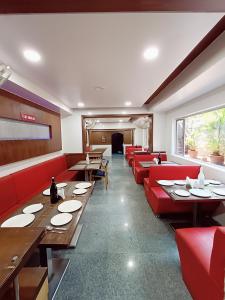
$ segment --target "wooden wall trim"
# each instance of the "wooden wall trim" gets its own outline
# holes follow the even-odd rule
[[[90,12],[130,12],[153,11],[154,12],[163,11],[197,12],[225,12],[225,2],[222,0],[215,0],[213,1],[207,0],[149,0],[145,1],[141,0],[115,0],[111,1],[103,0],[54,0],[47,0],[43,1],[37,0],[1,0],[0,13],[5,14],[28,13],[70,13],[75,12],[79,13]]]
[[[221,18],[221,19],[208,33],[186,57],[176,68],[164,81],[157,89],[148,99],[144,104],[148,104],[152,102],[155,97],[159,95],[177,76],[189,65],[211,44],[212,44],[217,37],[225,31],[225,16]]]
[[[39,156],[59,151],[62,149],[61,128],[60,115],[54,112],[45,109],[27,100],[23,99],[8,92],[0,91],[0,118],[5,118],[17,120],[21,120],[21,112],[30,115],[35,116],[36,120],[33,123],[49,125],[51,127],[51,131],[52,137],[48,140],[6,140],[0,141],[0,165],[3,165]]]

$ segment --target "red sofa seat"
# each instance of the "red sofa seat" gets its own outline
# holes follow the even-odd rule
[[[78,172],[76,171],[68,171],[67,169],[66,158],[63,154],[63,156],[58,157],[33,166],[24,169],[4,177],[0,178],[0,188],[1,192],[0,205],[0,218],[5,218],[23,204],[46,188],[46,187],[50,186],[51,181],[51,177],[55,177],[58,182],[75,180]]]
[[[183,279],[190,293],[195,300],[224,300],[224,280],[225,272],[224,274],[225,264],[225,227],[210,227],[208,228],[194,228],[180,229],[176,231],[176,238],[180,259]]]
[[[127,160],[127,155],[131,153],[129,152],[134,152],[132,151],[137,150],[142,149],[142,146],[140,145],[132,146],[134,145],[130,146],[125,146],[125,157]]]
[[[139,162],[142,161],[152,161],[153,159],[158,157],[158,154],[149,154],[145,155],[134,155],[132,166],[132,168],[135,178],[136,183],[139,184],[143,184],[144,180],[144,178],[149,177],[149,168],[143,168],[140,164]],[[167,159],[167,155],[165,154],[161,154],[161,157],[162,161],[166,161]]]

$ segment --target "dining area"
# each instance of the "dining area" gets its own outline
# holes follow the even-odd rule
[[[1,250],[0,279],[0,299],[32,299],[39,299],[38,294],[42,295],[40,299],[53,299],[61,281],[65,273],[69,263],[69,259],[59,257],[53,258],[53,250],[75,248],[80,234],[82,230],[82,226],[79,222],[87,203],[91,197],[94,187],[95,182],[87,182],[71,181],[69,182],[60,182],[56,184],[58,189],[58,200],[55,204],[51,202],[51,195],[50,188],[44,190],[39,194],[35,196],[17,210],[0,224],[0,240],[5,250]],[[28,265],[28,270],[24,267]],[[6,250],[9,246],[10,251]],[[25,294],[29,291],[29,295]]]

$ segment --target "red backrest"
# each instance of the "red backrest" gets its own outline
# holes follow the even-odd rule
[[[211,256],[210,269],[210,273],[215,281],[215,282],[223,292],[224,288],[225,268],[225,227],[218,227],[216,230],[214,237],[213,247]]]
[[[65,155],[58,157],[47,161],[42,164],[45,164],[46,170],[47,168],[48,179],[51,180],[51,177],[55,177],[59,174],[63,172],[67,169],[66,159]]]
[[[194,179],[197,178],[200,170],[200,166],[183,166],[185,165],[179,166],[181,165],[175,166],[166,165],[162,165],[158,166],[152,166],[150,167],[149,176],[149,185],[152,186],[158,186],[157,180],[173,180],[177,179],[178,180],[182,180],[186,179],[187,176]]]
[[[138,166],[140,167],[139,161],[152,161],[153,159],[158,157],[158,154],[154,154],[140,155],[136,154],[138,155],[134,155],[134,162],[133,166]],[[161,157],[162,161],[166,161],[167,159],[167,155],[165,154],[161,154]]]
[[[6,211],[8,210],[18,203],[18,198],[14,183],[13,178],[11,175],[9,175],[0,178],[0,195],[1,193],[0,200],[0,216]]]
[[[43,163],[41,163],[22,170],[14,173],[11,175],[13,178],[18,197],[19,202],[23,203],[24,202],[28,200],[33,196],[41,191],[48,183],[48,181],[50,185],[50,180],[47,172],[47,168],[46,167],[45,168]]]
[[[142,150],[142,146],[128,146],[130,147],[126,149],[126,154],[130,154],[132,152],[136,150],[137,151],[138,151]]]

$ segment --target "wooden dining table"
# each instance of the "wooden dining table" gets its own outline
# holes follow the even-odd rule
[[[221,202],[225,201],[225,196],[221,196],[214,193],[213,190],[218,188],[225,189],[225,184],[220,184],[222,185],[208,185],[204,187],[204,189],[209,190],[212,196],[208,197],[198,197],[190,193],[190,195],[185,197],[177,195],[174,190],[183,190],[188,191],[191,189],[186,187],[185,185],[181,186],[180,185],[166,186],[161,185],[161,187],[171,198],[175,203],[191,203],[193,204],[192,213],[192,224],[189,224],[190,227],[194,227],[201,226],[200,218],[200,207],[202,203],[207,203],[215,201]],[[176,223],[178,224],[173,223],[172,226],[174,228],[185,227],[181,224]]]
[[[21,214],[26,206],[33,204],[42,203],[44,208],[35,214],[35,220],[26,228],[42,228],[46,229],[44,235],[40,241],[39,245],[41,266],[48,266],[49,290],[49,299],[53,298],[59,284],[69,264],[69,259],[59,258],[53,258],[52,253],[52,249],[64,249],[72,247],[75,247],[77,241],[83,225],[78,223],[87,203],[90,198],[94,188],[94,182],[91,182],[92,186],[88,188],[86,193],[82,195],[73,195],[73,190],[75,189],[75,185],[81,181],[67,182],[67,186],[64,188],[65,194],[65,199],[55,204],[51,204],[50,200],[50,196],[46,196],[41,193],[33,198],[17,210],[13,215]],[[52,217],[59,213],[58,209],[58,205],[68,200],[72,200],[72,199],[80,201],[82,203],[82,207],[78,210],[72,213],[72,221],[62,227],[67,229],[62,231],[58,230],[60,232],[54,232],[47,230],[47,226],[52,226],[51,221]]]
[[[102,160],[100,159],[92,160],[91,159],[89,163],[87,163],[86,160],[79,161],[74,165],[67,170],[72,171],[84,171],[85,177],[85,181],[89,181],[91,176],[89,175],[94,171],[99,170],[101,168]]]
[[[139,164],[144,168],[148,168],[152,166],[159,166],[164,165],[162,166],[169,165],[178,165],[177,163],[170,161],[162,161],[161,164],[157,164],[153,161],[139,161]]]
[[[26,228],[0,228],[0,299],[4,299],[3,296],[11,284],[13,283],[15,298],[16,300],[20,300],[20,288],[19,284],[18,275],[21,270],[30,258],[34,251],[38,246],[44,235],[44,228],[39,228],[28,227]]]

